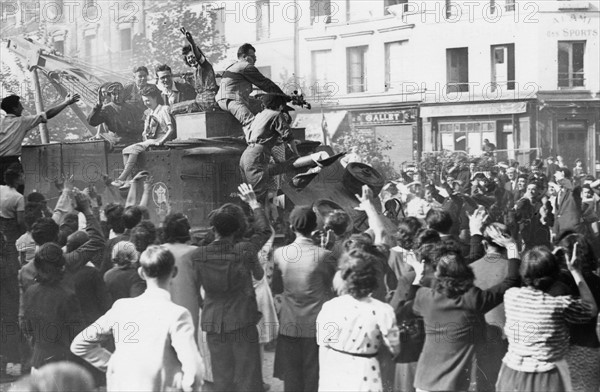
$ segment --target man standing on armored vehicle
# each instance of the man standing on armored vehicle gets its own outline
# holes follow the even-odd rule
[[[114,82],[103,88],[105,91],[112,96],[112,101],[103,105],[104,98],[102,94],[102,89],[99,90],[99,99],[98,103],[92,110],[87,119],[88,123],[92,126],[98,126],[104,123],[108,130],[116,135],[116,138],[110,140],[111,144],[128,145],[142,141],[142,135],[144,122],[140,111],[133,105],[123,101],[123,85],[118,82]],[[100,131],[95,137],[100,137]]]
[[[196,101],[201,111],[207,111],[216,106],[215,96],[219,88],[216,82],[215,73],[211,64],[201,50],[195,43],[190,33],[181,27],[181,32],[185,35],[189,44],[182,47],[182,53],[185,63],[189,66],[195,68],[194,77],[194,86],[196,93]]]
[[[254,113],[250,110],[249,96],[253,89],[251,85],[255,85],[267,93],[286,95],[275,83],[261,74],[259,70],[255,67],[256,57],[255,47],[247,43],[239,47],[237,54],[239,60],[227,68],[223,74],[221,81],[219,90],[216,97],[217,102],[220,108],[231,113],[242,125],[247,138],[250,125],[254,119]]]

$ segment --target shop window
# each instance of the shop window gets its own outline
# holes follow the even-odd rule
[[[406,75],[407,71],[407,64],[406,45],[408,41],[402,41],[390,42],[385,44],[385,87],[386,91],[393,89],[397,89],[401,83],[403,75]]]
[[[453,48],[451,49],[447,49],[447,89],[448,93],[463,92],[469,92],[468,78],[468,48]]]
[[[472,155],[480,155],[482,152],[483,141],[487,138],[490,143],[496,144],[496,125],[494,121],[477,122],[473,122],[439,123],[439,128],[441,147],[442,150],[457,151],[464,151]]]
[[[256,24],[256,38],[258,41],[270,38],[270,0],[259,0],[255,2],[258,14],[257,16],[258,20]]]
[[[351,47],[347,48],[347,77],[348,93],[357,93],[366,91],[366,54],[369,46],[359,46],[357,47]]]
[[[503,45],[491,45],[492,87],[494,92],[497,88],[509,90],[515,90],[515,69],[514,48],[514,44],[507,44]]]
[[[558,88],[565,88],[582,87],[585,85],[584,70],[584,57],[586,41],[558,41]]]

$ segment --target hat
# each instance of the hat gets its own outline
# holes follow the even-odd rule
[[[510,173],[508,172],[512,173],[516,172],[516,168],[514,167],[509,167],[506,171],[506,173]]]
[[[317,224],[317,218],[315,213],[310,206],[296,206],[292,211],[289,218],[292,228],[296,231],[303,232],[307,232],[312,231],[316,228]]]
[[[284,105],[284,110],[289,111],[295,109],[287,105],[287,100],[288,102],[287,96],[281,94],[269,93],[261,94],[259,97],[265,107],[270,108],[279,107],[280,105]]]
[[[87,233],[83,231],[76,231],[67,237],[66,248],[67,248],[67,252],[71,252],[77,249],[89,240],[89,237]]]

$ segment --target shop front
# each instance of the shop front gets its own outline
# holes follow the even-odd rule
[[[405,107],[400,108],[381,110],[369,110],[365,109],[355,110],[350,110],[350,125],[353,132],[362,135],[379,143],[385,143],[387,147],[386,153],[391,159],[394,164],[400,166],[404,163],[419,160],[420,145],[421,141],[418,132],[417,121],[418,119],[416,106]]]
[[[582,160],[584,171],[597,177],[600,173],[600,99],[591,95],[589,91],[548,91],[538,93],[538,136],[540,145],[545,155],[562,156],[567,167],[573,168],[577,159]]]
[[[420,116],[422,120],[423,136],[423,152],[451,151],[462,152],[470,156],[480,156],[484,151],[484,145],[488,143],[494,145],[496,149],[495,156],[498,161],[506,161],[510,159],[514,159],[526,165],[539,154],[534,136],[535,132],[535,101],[514,101],[512,102],[473,102],[462,104],[422,105],[420,109]]]

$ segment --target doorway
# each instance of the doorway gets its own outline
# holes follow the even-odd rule
[[[584,164],[584,170],[588,169],[586,165],[588,161],[588,130],[587,121],[583,120],[565,120],[557,122],[557,151],[558,155],[562,156],[566,165],[571,169],[575,166],[575,159],[581,159]]]

